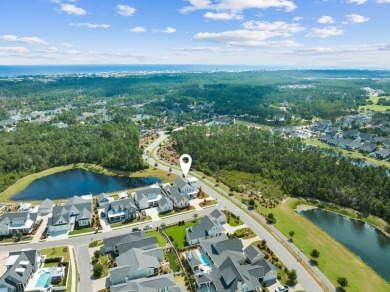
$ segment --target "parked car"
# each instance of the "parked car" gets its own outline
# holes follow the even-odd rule
[[[135,227],[131,230],[134,232],[135,231],[141,231],[141,228],[139,227]]]
[[[145,225],[143,229],[146,230],[147,230],[154,228],[150,225]]]
[[[101,218],[104,218],[105,216],[105,212],[102,211],[100,215],[101,215]]]
[[[280,286],[276,288],[275,291],[276,292],[287,292],[289,291],[289,287],[287,286]]]

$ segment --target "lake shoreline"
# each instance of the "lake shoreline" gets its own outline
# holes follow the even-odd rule
[[[378,231],[387,237],[390,238],[390,233],[386,231],[383,227],[364,220],[360,218],[355,218],[346,214],[341,213],[343,212],[338,212],[337,210],[329,208],[330,207],[322,208],[321,208],[315,205],[310,205],[309,201],[304,203],[305,204],[300,204],[296,206],[295,211],[299,213],[303,211],[306,211],[319,208],[320,209],[334,213],[350,219],[353,220],[359,221],[370,225],[376,229]],[[342,207],[340,206],[340,208],[344,208]],[[346,209],[341,209],[344,210]]]
[[[17,203],[17,200],[12,200],[11,198],[18,193],[24,190],[33,182],[39,179],[58,173],[74,169],[82,169],[84,170],[115,177],[136,178],[141,178],[150,176],[154,176],[161,179],[164,182],[169,182],[174,179],[174,176],[168,176],[165,172],[150,168],[134,172],[121,171],[107,168],[97,165],[81,163],[68,165],[56,167],[52,168],[36,173],[28,175],[20,179],[10,186],[7,189],[0,193],[0,202],[9,203]],[[43,200],[24,200],[22,201],[35,202],[39,202]]]
[[[336,216],[342,216],[338,218],[351,219],[355,219],[323,208],[315,208],[299,212],[300,215],[326,233],[336,241],[341,244],[378,274],[383,279],[389,284],[389,279],[384,277],[389,274],[387,274],[386,270],[382,270],[386,267],[378,268],[378,254],[376,254],[376,261],[370,261],[370,259],[375,258],[373,255],[368,256],[364,251],[366,251],[366,246],[362,247],[356,237],[357,235],[354,231],[350,232],[349,230],[357,230],[351,227],[356,226],[354,222],[368,223],[361,220],[353,221],[352,220],[348,223],[338,224],[339,220],[335,220]],[[372,230],[360,238],[360,242],[364,240],[371,240],[371,242],[377,241],[380,235],[388,238],[384,233],[380,232],[375,235],[372,235],[374,230],[376,232],[381,231],[375,226],[369,223],[364,228],[364,230]],[[317,210],[321,212],[319,213],[305,212],[308,211],[315,211]],[[379,255],[380,258],[389,257],[384,254],[382,257]],[[340,226],[342,226],[347,229],[340,229]],[[349,242],[349,245],[344,245],[345,242]],[[377,245],[376,250],[381,250]],[[358,236],[362,236],[360,232]],[[358,228],[359,231],[363,229]],[[347,237],[344,236],[348,233]],[[328,219],[332,217],[332,220]]]

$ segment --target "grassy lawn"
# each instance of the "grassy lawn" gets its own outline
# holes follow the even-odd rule
[[[180,268],[175,259],[175,257],[171,252],[167,252],[166,255],[169,262],[172,270],[173,272],[177,272],[180,271]]]
[[[59,247],[43,249],[41,251],[41,255],[45,255],[48,257],[46,258],[59,257],[63,257],[65,262],[69,262],[70,261],[70,257],[68,247],[66,246],[63,246]]]
[[[91,248],[92,248],[96,247],[101,246],[103,245],[103,241],[99,240],[95,240],[91,242],[88,247]]]
[[[295,232],[294,239],[294,244],[300,249],[302,249],[306,256],[310,258],[310,251],[315,248],[319,250],[321,255],[318,259],[318,267],[337,287],[337,277],[347,277],[349,284],[347,291],[390,291],[390,285],[355,255],[314,224],[297,213],[293,210],[300,201],[296,199],[290,199],[271,210],[259,207],[263,213],[273,213],[277,221],[275,225],[286,237],[289,237],[288,233],[293,230]]]
[[[195,210],[195,207],[193,206],[189,206],[188,208],[180,209],[179,212],[177,212],[174,210],[168,212],[160,213],[157,215],[161,218],[168,217],[166,216],[179,215],[181,213],[190,211]]]
[[[202,202],[198,205],[203,208],[204,208],[212,206],[217,204],[217,201],[215,200],[206,200],[206,204],[203,203],[205,202]]]
[[[86,227],[84,228],[76,229],[68,233],[69,237],[71,235],[76,235],[92,232],[94,231],[92,227]]]
[[[222,212],[224,212],[228,219],[228,224],[233,227],[239,226],[244,224],[243,222],[232,213],[229,211],[225,210]]]
[[[238,237],[244,240],[252,238],[256,236],[256,234],[249,228],[244,228],[236,230],[234,234]]]
[[[109,270],[111,268],[110,259],[111,256],[109,255],[104,255],[100,254],[99,256],[98,263],[102,264],[103,268],[103,272],[100,278],[108,276]],[[96,259],[93,255],[91,258],[91,262],[95,264],[97,263]]]
[[[115,228],[124,226],[132,224],[141,223],[145,223],[152,220],[151,216],[148,216],[144,219],[146,220],[140,221],[139,219],[135,219],[128,221],[121,222],[110,224],[111,228]]]
[[[157,238],[159,248],[160,247],[164,247],[168,244],[167,243],[159,231],[149,231],[151,232],[147,232],[146,235],[150,237],[152,236],[156,236]]]
[[[175,226],[169,227],[165,229],[166,234],[172,238],[174,243],[175,242],[179,245],[177,246],[179,249],[183,248],[188,245],[185,238],[186,234],[186,229],[196,224],[199,224],[199,220],[194,221],[196,222],[188,222],[181,226]]]
[[[310,139],[303,141],[307,144],[309,144],[317,146],[326,149],[333,149],[333,150],[341,152],[346,155],[354,159],[360,159],[367,162],[374,164],[381,165],[390,168],[390,163],[385,160],[378,160],[371,157],[367,155],[366,156],[361,153],[357,151],[349,151],[341,149],[336,147],[332,147],[324,143],[323,143],[316,139]]]
[[[390,110],[390,106],[377,105],[379,98],[384,98],[389,101],[390,97],[386,97],[382,96],[380,97],[376,96],[372,96],[368,99],[370,100],[375,104],[371,105],[359,106],[359,112],[361,109],[368,110],[369,110],[381,112],[385,112],[386,110]]]

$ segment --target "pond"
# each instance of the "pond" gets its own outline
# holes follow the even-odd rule
[[[320,209],[312,209],[314,210],[302,211],[299,213],[312,222],[317,225],[350,250],[357,255],[374,270],[386,280],[390,283],[390,239],[384,235],[374,227],[361,221],[355,220],[327,211]]]
[[[130,178],[110,176],[81,169],[74,169],[57,173],[39,179],[34,181],[24,190],[14,195],[10,200],[43,200],[47,198],[54,199],[59,199],[68,198],[76,195],[99,194],[105,192],[113,192],[122,190],[147,186],[157,183],[162,183],[161,179],[155,177],[135,178]]]

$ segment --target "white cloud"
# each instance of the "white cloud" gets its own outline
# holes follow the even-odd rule
[[[0,51],[5,52],[22,53],[27,53],[30,51],[27,48],[23,47],[0,47]]]
[[[44,40],[40,38],[36,37],[18,37],[14,35],[2,35],[0,38],[1,41],[14,42],[22,43],[39,44],[46,45],[49,43]]]
[[[123,16],[128,16],[126,17],[133,16],[136,11],[137,10],[133,7],[127,5],[119,4],[117,6],[117,13]]]
[[[190,5],[182,8],[180,12],[184,13],[197,10],[202,10],[207,9],[220,11],[223,10],[234,11],[239,12],[248,9],[264,9],[273,8],[282,9],[286,11],[291,11],[295,10],[297,6],[295,5],[293,1],[287,0],[231,0],[187,0]]]
[[[84,23],[69,23],[69,25],[79,27],[97,28],[103,28],[105,29],[110,27],[110,25],[108,24],[100,24]]]
[[[63,47],[69,48],[75,46],[73,44],[65,42],[63,42],[59,44]]]
[[[171,27],[167,27],[166,29],[159,31],[165,33],[170,33],[168,34],[172,33],[175,33],[176,31],[176,29]]]
[[[292,32],[293,33],[296,33],[305,30],[305,28],[296,23],[292,23],[290,24],[282,21],[272,22],[250,21],[248,21],[243,24],[244,29],[254,30],[267,31],[276,31],[280,32],[283,36],[290,36]]]
[[[43,51],[50,52],[58,52],[58,49],[55,47],[50,47],[46,49]]]
[[[296,53],[305,54],[328,54],[351,53],[364,53],[377,52],[390,51],[390,43],[385,43],[387,44],[383,44],[361,45],[348,46],[332,47],[326,47],[308,48],[295,50]]]
[[[243,49],[234,48],[234,49],[231,48],[227,49],[219,47],[190,47],[186,48],[172,48],[170,49],[174,51],[187,52],[230,52],[239,51],[243,51]]]
[[[298,22],[304,19],[302,18],[304,17],[297,16],[299,17],[294,17],[293,20],[294,22]]]
[[[390,0],[377,0],[376,2],[380,4],[386,3],[390,3]]]
[[[204,16],[206,19],[215,20],[238,20],[243,19],[243,15],[234,13],[228,13],[226,12],[222,13],[218,13],[208,12],[204,14]]]
[[[143,32],[147,32],[147,29],[143,27],[139,26],[137,26],[135,27],[127,30],[130,32],[139,33]]]
[[[80,15],[85,15],[88,13],[82,8],[76,7],[75,5],[71,4],[61,4],[60,8],[58,9],[62,12],[64,12],[71,15],[82,16]]]
[[[367,0],[347,0],[347,3],[355,4],[359,5],[363,4],[367,2]]]
[[[350,23],[361,23],[366,22],[370,20],[370,18],[366,17],[356,14],[350,14],[345,16],[347,17],[347,18]]]
[[[325,38],[333,36],[342,35],[344,31],[339,29],[338,28],[334,26],[329,26],[331,27],[319,28],[312,28],[311,32],[310,32],[305,36],[310,37],[314,37]]]
[[[202,32],[195,35],[195,39],[200,40],[226,44],[234,46],[263,47],[285,47],[298,46],[299,44],[293,40],[291,40],[265,41],[271,38],[276,37],[284,36],[284,32],[272,31],[243,30],[236,30],[232,31],[228,31],[217,33]]]
[[[335,21],[333,17],[329,16],[323,16],[318,19],[318,23],[326,24],[335,23]]]

